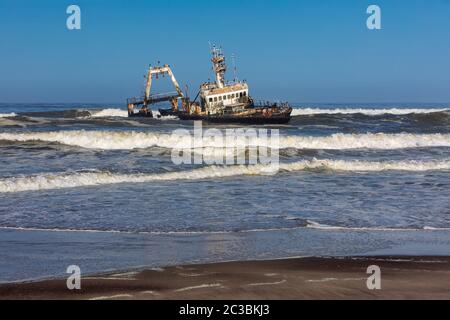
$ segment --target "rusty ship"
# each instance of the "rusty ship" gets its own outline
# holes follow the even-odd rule
[[[178,113],[178,109],[179,99],[183,100],[183,105],[187,102],[182,91],[169,65],[166,64],[162,66],[156,66],[154,67],[150,65],[146,77],[146,83],[143,98],[131,98],[127,99],[128,117],[146,117],[153,118],[153,112],[149,106],[155,104],[163,102],[170,102],[172,106],[170,113],[173,114]],[[161,76],[165,77],[165,74],[169,76],[175,88],[174,92],[158,94],[151,94],[151,89],[154,76],[157,80]],[[161,115],[167,115],[168,111]]]
[[[193,101],[182,91],[169,65],[150,67],[148,71],[144,97],[140,99],[133,98],[128,100],[128,116],[133,117],[154,117],[149,105],[168,100],[171,104],[171,109],[158,109],[161,116],[173,115],[182,120],[199,120],[217,123],[240,123],[263,124],[283,124],[290,121],[292,109],[287,103],[272,103],[268,102],[256,104],[249,94],[249,85],[244,81],[240,81],[235,77],[232,81],[226,82],[225,77],[227,67],[222,50],[214,46],[211,50],[213,69],[216,81],[201,84],[198,93]],[[153,76],[169,75],[176,91],[171,93],[150,95]],[[179,107],[179,101],[181,101],[181,111]],[[134,111],[137,107],[138,112]]]

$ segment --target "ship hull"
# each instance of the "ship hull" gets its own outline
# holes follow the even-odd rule
[[[176,115],[182,120],[195,120],[204,121],[212,123],[230,123],[253,124],[287,124],[290,120],[290,113],[275,114],[270,117],[266,117],[257,115],[247,116],[225,115],[216,116],[210,115],[209,116],[205,115],[188,114],[184,112],[181,112]]]
[[[152,112],[146,112],[148,113],[141,112],[138,112],[134,113],[128,113],[128,117],[145,118],[153,118],[153,116]]]
[[[158,109],[158,110],[160,114],[160,116],[164,116],[162,117],[169,116],[178,116],[179,112],[180,113],[179,111],[175,111],[171,109]]]

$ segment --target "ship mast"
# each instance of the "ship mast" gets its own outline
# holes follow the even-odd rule
[[[216,78],[216,83],[218,87],[218,88],[222,88],[225,86],[225,82],[224,75],[226,71],[227,67],[225,62],[225,58],[222,52],[222,50],[213,46],[212,51],[211,49],[212,58],[211,60],[213,64],[213,68]]]

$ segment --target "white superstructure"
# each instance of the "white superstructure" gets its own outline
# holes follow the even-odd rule
[[[201,110],[211,115],[216,114],[222,114],[228,112],[235,112],[243,109],[251,103],[251,99],[249,96],[249,89],[247,83],[235,80],[226,84],[224,76],[227,68],[224,55],[220,49],[213,47],[212,52],[212,58],[213,68],[215,75],[215,82],[211,82],[205,83],[200,86]]]

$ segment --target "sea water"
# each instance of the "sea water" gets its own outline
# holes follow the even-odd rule
[[[450,255],[450,106],[443,104],[376,104],[366,105],[344,104],[297,104],[289,125],[254,126],[254,128],[279,129],[280,170],[275,175],[266,175],[262,166],[176,165],[171,158],[171,149],[180,143],[173,139],[172,132],[178,129],[193,130],[193,122],[179,120],[175,117],[148,119],[128,119],[126,109],[120,105],[58,104],[0,104],[0,283],[63,276],[68,265],[79,265],[83,274],[147,266],[152,267],[191,263],[307,256],[382,255]],[[194,152],[208,154],[224,147],[220,145],[210,145]],[[223,131],[240,125],[204,125],[205,130],[213,128]]]

